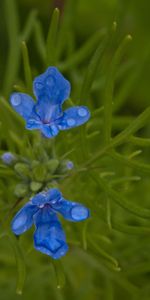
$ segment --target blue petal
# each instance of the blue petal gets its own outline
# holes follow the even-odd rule
[[[66,219],[70,221],[72,221],[76,222],[84,220],[88,218],[89,218],[90,214],[89,209],[79,203],[74,202],[70,201],[68,201],[62,198],[59,203],[59,206],[55,207],[54,205],[53,207],[54,209],[61,214]]]
[[[59,190],[60,189],[54,188],[49,189],[47,192],[44,192],[44,191],[37,194],[31,199],[32,204],[35,205],[40,206],[38,207],[45,205],[45,204],[49,204],[56,203],[60,198],[61,200],[62,195]]]
[[[47,202],[47,193],[45,192],[41,192],[37,194],[31,199],[32,204],[35,205],[40,206],[38,207],[45,205]]]
[[[34,83],[33,82],[34,93],[37,99],[36,110],[37,114],[40,116],[41,120],[45,123],[49,123],[62,116],[62,110],[61,106],[64,101],[69,97],[70,91],[70,84],[55,67],[49,67],[46,71],[46,72],[35,78]]]
[[[29,202],[20,210],[19,211],[13,219],[11,225],[12,231],[17,235],[19,235],[23,233],[29,229],[32,226],[33,222],[33,215],[38,211],[38,207],[35,206],[30,203],[32,202]]]
[[[36,226],[36,230],[34,234],[34,245],[37,250],[54,258],[54,259],[58,259],[62,256],[64,256],[68,249],[68,245],[66,243],[66,238],[61,225],[55,213],[54,213],[47,207],[44,208],[39,210],[39,211],[34,217],[34,221]]]
[[[31,115],[34,105],[35,104],[33,100],[29,95],[22,93],[13,93],[10,98],[10,102],[15,111],[21,115],[25,120],[28,120],[29,116]]]
[[[63,116],[58,120],[57,121],[58,126],[60,130],[65,130],[79,126],[87,122],[90,117],[90,113],[87,107],[83,106],[78,106],[70,108],[66,110],[65,109]]]
[[[70,85],[69,81],[65,79],[56,67],[49,67],[44,73],[34,79],[33,85],[34,93],[39,102],[44,102],[45,100],[49,100],[50,105],[56,105],[61,104],[69,97],[70,93]]]
[[[62,109],[60,105],[52,105],[48,98],[48,102],[47,100],[42,101],[38,101],[35,107],[36,111],[36,112],[40,118],[43,124],[48,124],[52,123],[63,115]]]
[[[57,202],[59,202],[62,197],[62,195],[60,191],[58,190],[60,189],[54,188],[50,189],[49,189],[47,193],[47,199],[48,203],[52,204],[50,205],[57,204]]]
[[[35,110],[35,106],[34,105],[32,112],[27,120],[26,127],[26,128],[30,130],[37,129],[41,129],[42,125],[42,122],[40,118],[36,112]]]
[[[59,130],[57,125],[53,124],[49,125],[50,124],[44,124],[43,126],[42,124],[41,131],[45,137],[50,138],[52,138],[58,134]]]

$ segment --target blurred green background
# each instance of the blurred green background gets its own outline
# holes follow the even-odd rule
[[[72,160],[75,165],[75,171],[58,183],[65,197],[85,204],[90,208],[92,217],[89,221],[79,224],[71,224],[63,221],[70,249],[66,257],[57,262],[35,251],[32,245],[32,238],[33,230],[24,234],[19,240],[14,239],[10,240],[4,234],[9,228],[12,217],[21,205],[17,207],[12,207],[16,203],[15,186],[19,181],[10,170],[0,164],[0,220],[1,224],[0,245],[0,299],[4,300],[21,298],[25,300],[35,299],[54,300],[99,300],[117,300],[121,299],[146,300],[150,299],[150,185],[150,159],[149,155],[150,139],[150,115],[149,110],[150,100],[150,88],[149,84],[150,72],[150,2],[146,0],[94,0],[90,1],[84,0],[53,1],[49,0],[1,0],[0,5],[0,34],[1,40],[0,57],[0,154],[7,150],[35,160],[37,145],[42,153],[44,147],[48,153],[52,141],[42,143],[37,132],[27,132],[22,121],[12,110],[8,104],[9,95],[15,90],[29,92],[25,66],[28,61],[23,59],[24,49],[21,45],[21,41],[26,41],[32,74],[32,78],[44,71],[48,65],[55,64],[70,81],[72,86],[71,98],[70,103],[88,105],[92,113],[91,121],[83,128],[61,133],[56,139],[55,149],[59,161],[65,153],[67,158]],[[51,40],[51,44],[47,46],[46,39],[55,6],[60,8],[59,28],[56,35]],[[107,125],[109,130],[109,120],[111,127],[111,138],[123,131],[125,135],[110,148],[107,143]],[[132,41],[125,47],[116,64],[116,49],[122,45],[122,41],[129,33],[132,37]],[[16,294],[16,281],[19,281],[20,291],[23,287],[22,295]],[[105,44],[105,34],[108,30],[108,40]],[[26,268],[26,279],[23,285],[25,268]],[[50,54],[46,57],[46,46]]]

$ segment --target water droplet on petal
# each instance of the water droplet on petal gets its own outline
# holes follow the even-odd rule
[[[71,213],[73,219],[77,221],[86,219],[87,218],[89,213],[88,214],[88,209],[84,207],[80,206],[76,206],[72,208]]]
[[[40,90],[41,89],[43,88],[43,85],[40,83],[36,83],[36,88]]]
[[[58,131],[58,127],[55,125],[51,125],[50,128],[53,136],[57,135]]]
[[[17,106],[20,105],[21,101],[21,99],[20,95],[17,94],[15,95],[11,98],[11,102],[13,106]]]
[[[68,126],[72,126],[71,127],[75,125],[76,123],[76,121],[72,118],[68,119],[67,122]]]
[[[46,80],[46,84],[50,87],[54,85],[54,81],[52,77],[48,77]]]
[[[38,208],[43,208],[44,206],[44,204],[42,204],[38,206],[40,207]]]
[[[84,108],[79,108],[78,111],[78,115],[82,117],[85,117],[87,114],[88,113],[86,109]]]

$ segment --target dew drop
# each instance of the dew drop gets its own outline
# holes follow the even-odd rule
[[[40,83],[36,83],[36,85],[35,85],[38,90],[42,89],[43,87],[44,86]]]
[[[74,126],[76,123],[76,121],[72,118],[68,119],[67,122],[68,126]]]
[[[43,208],[44,206],[44,204],[42,204],[38,206],[40,207],[38,208]]]
[[[54,85],[54,81],[52,77],[48,77],[46,80],[46,84],[50,87]]]
[[[84,117],[87,115],[87,110],[84,108],[79,108],[78,113],[79,116]]]
[[[83,220],[87,218],[88,216],[88,212],[87,208],[80,206],[74,206],[76,207],[72,208],[71,214],[73,219],[79,221],[79,220]]]
[[[17,106],[20,105],[21,101],[21,99],[20,95],[16,95],[18,94],[15,95],[11,98],[11,102],[13,106]]]

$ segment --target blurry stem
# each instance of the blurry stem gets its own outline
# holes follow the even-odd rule
[[[33,30],[34,26],[37,21],[36,19],[37,15],[37,10],[32,10],[29,14],[29,15],[25,24],[22,32],[20,36],[20,40],[24,40],[27,41],[31,33],[31,30]]]
[[[88,220],[84,223],[82,233],[83,249],[86,251],[87,249],[87,233],[88,225],[90,220]]]
[[[17,72],[19,65],[19,58],[20,54],[19,47],[19,31],[18,33],[19,24],[18,15],[15,0],[4,0],[5,14],[7,22],[7,24],[6,22],[7,27],[9,42],[9,51],[5,70],[4,81],[4,88],[3,92],[5,96],[8,96],[11,89],[14,78],[16,78]]]
[[[80,49],[75,51],[65,62],[60,64],[59,66],[61,71],[65,71],[69,69],[69,68],[73,68],[73,67],[78,65],[82,62],[87,59],[87,58],[95,48],[103,36],[106,35],[106,30],[102,29],[104,30],[100,30],[93,35],[89,39]]]
[[[7,27],[9,43],[9,49],[6,66],[5,70],[4,81],[3,93],[7,98],[9,95],[14,82],[14,78],[16,78],[19,67],[21,55],[20,54],[20,42],[23,40],[28,40],[31,33],[34,27],[35,19],[36,21],[36,12],[35,10],[30,13],[26,23],[22,32],[23,33],[19,33],[19,29],[18,31],[19,25],[18,14],[15,0],[5,0],[4,2],[5,12],[7,23]]]
[[[111,205],[109,197],[106,195],[106,218],[108,226],[110,230],[112,229],[111,218]]]
[[[112,113],[113,97],[115,81],[116,74],[118,65],[120,61],[126,46],[131,40],[132,39],[130,35],[127,35],[123,40],[116,51],[113,58],[111,63],[110,66],[106,80],[105,92],[104,101],[104,143],[107,144],[109,143],[111,138],[112,118]]]
[[[122,163],[123,164],[130,167],[131,168],[135,168],[133,169],[139,170],[139,172],[146,174],[150,174],[150,165],[138,162],[139,161],[133,160],[131,159],[114,151],[112,151],[107,154],[115,160]]]
[[[63,288],[66,282],[65,274],[64,271],[61,261],[57,260],[53,260],[53,264],[56,276],[57,286],[58,290],[59,289]]]
[[[83,104],[87,103],[87,99],[89,98],[91,88],[98,68],[101,62],[104,52],[105,49],[108,43],[108,36],[106,33],[103,37],[103,40],[100,39],[100,40],[99,44],[94,53],[86,71],[85,74],[82,85],[80,97],[80,105],[81,103]],[[80,138],[82,155],[84,158],[88,158],[88,143],[86,137],[86,125],[83,125],[80,130]]]
[[[128,211],[137,216],[141,218],[144,218],[149,219],[150,217],[150,210],[142,207],[140,207],[133,203],[127,200],[126,199],[126,198],[117,192],[112,188],[109,185],[106,180],[105,180],[101,177],[97,177],[97,175],[93,172],[92,171],[91,177],[110,198],[117,204],[124,209],[128,210]]]
[[[143,147],[150,147],[150,138],[144,138],[131,136],[129,139],[129,143],[130,142],[134,145],[140,146]]]
[[[106,300],[114,300],[113,293],[113,284],[111,280],[107,278],[106,279]]]
[[[41,24],[37,19],[34,25],[35,37],[35,42],[37,47],[37,51],[38,51],[43,63],[44,63],[45,66],[46,64],[46,55],[45,46],[44,33],[43,33]]]
[[[145,125],[145,123],[149,120],[150,116],[150,107],[148,107],[134,120],[130,123],[128,127],[127,127],[121,132],[112,139],[110,143],[106,145],[94,156],[85,163],[84,166],[88,166],[92,164],[101,157],[106,154],[106,152],[114,147],[115,147],[122,144],[122,143],[127,142],[130,136],[136,132]]]
[[[16,293],[19,295],[23,294],[22,293],[23,288],[25,280],[26,274],[26,269],[24,257],[20,246],[19,243],[19,242],[16,238],[12,233],[7,233],[7,235],[12,245],[15,255],[17,267],[18,276],[17,281]]]

